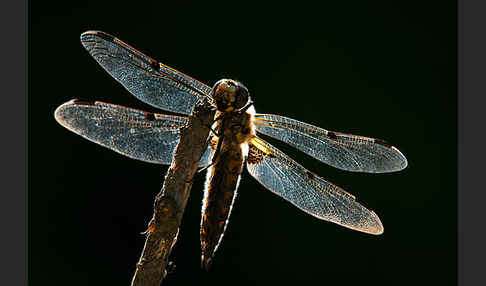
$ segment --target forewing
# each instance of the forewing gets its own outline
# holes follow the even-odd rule
[[[204,96],[208,96],[211,92],[211,88],[204,84],[143,54],[127,44],[116,38],[106,33],[98,31],[89,31],[81,34],[81,41],[83,45],[102,67],[136,97],[146,103],[161,109],[173,112],[185,114],[189,114],[199,99]]]
[[[166,115],[147,112],[112,104],[100,102],[91,102],[72,100],[56,108],[55,118],[61,125],[87,139],[131,158],[152,163],[171,164],[175,148],[179,141],[179,131],[187,122],[187,117]],[[208,148],[201,159],[199,166],[205,166],[209,164],[213,149]]]
[[[330,131],[286,117],[276,115],[264,114],[255,114],[255,124],[257,131],[261,133],[283,141],[303,152],[325,163],[337,168],[349,171],[376,173],[382,173],[398,171],[404,169],[407,165],[407,160],[403,154],[396,148],[378,139],[359,136]]]
[[[302,210],[318,218],[344,226],[348,228],[372,234],[381,234],[384,230],[381,222],[377,215],[372,211],[368,210],[356,201],[354,196],[329,182],[317,176],[303,167],[273,146],[259,138],[255,138],[250,141],[249,155],[246,162],[249,173],[268,189],[278,195],[290,202]]]

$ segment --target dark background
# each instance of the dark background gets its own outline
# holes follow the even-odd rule
[[[262,187],[245,170],[229,227],[209,273],[200,269],[199,221],[204,175],[198,175],[186,210],[178,242],[171,258],[177,269],[165,279],[165,285],[245,285],[338,284],[343,285],[456,285],[456,3],[452,1],[362,1],[269,3],[265,2],[219,3],[175,1],[134,2],[104,1],[62,2],[30,2],[29,71],[29,278],[31,285],[129,285],[144,242],[142,234],[152,214],[153,199],[160,188],[167,168],[128,159],[71,133],[55,122],[53,112],[57,106],[73,98],[104,101],[154,111],[133,97],[92,59],[79,42],[79,34],[93,28],[110,33],[152,57],[210,85],[224,77],[240,80],[248,87],[259,112],[281,114],[332,130],[380,138],[398,147],[408,158],[410,167],[399,173],[375,175],[344,172],[327,166],[283,145],[277,146],[311,170],[351,192],[361,202],[379,215],[385,227],[383,236],[371,236],[318,220],[302,212]]]

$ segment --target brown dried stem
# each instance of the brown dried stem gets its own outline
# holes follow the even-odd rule
[[[187,126],[181,129],[181,139],[175,151],[174,160],[167,173],[161,191],[157,194],[154,204],[154,214],[148,226],[145,245],[132,281],[132,286],[159,286],[166,274],[166,268],[172,248],[177,240],[179,228],[195,174],[201,157],[207,147],[207,141],[209,134],[209,128],[214,118],[215,110],[206,98],[201,103],[197,104],[189,118]]]

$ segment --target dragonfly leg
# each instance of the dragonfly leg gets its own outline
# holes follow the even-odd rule
[[[220,137],[221,135],[222,134],[218,134],[218,132],[213,129],[212,126],[216,121],[221,120],[222,120],[223,116],[224,115],[221,115],[216,118],[215,118],[211,124],[206,125],[207,128],[211,130],[210,131],[217,137]]]
[[[211,135],[210,135],[207,140],[206,143],[206,144],[210,145],[211,141],[213,140],[213,136]]]
[[[211,163],[208,165],[199,170],[198,169],[198,173],[205,171],[207,169],[215,164],[217,156],[218,156],[221,148],[221,142],[223,141],[223,137],[220,137],[219,141],[218,139],[218,144],[215,152],[212,159]]]
[[[224,113],[216,117],[213,121],[209,127],[208,125],[208,127],[216,137],[220,137],[222,134],[223,133],[219,133],[215,131],[212,127],[212,126],[216,121],[223,120],[224,116]]]
[[[216,163],[216,160],[219,155],[221,148],[224,136],[219,136],[221,138],[219,138],[217,146],[214,154],[212,160],[212,162],[208,165],[198,171],[198,172],[202,172],[210,167]],[[224,126],[224,122],[222,122],[221,126]],[[220,130],[221,135],[223,134],[223,131]],[[224,118],[221,119],[224,121]]]
[[[210,130],[216,137],[220,137],[222,135],[220,134],[219,134],[213,129],[211,125],[206,126],[210,129]]]
[[[214,164],[214,162],[211,162],[210,164],[198,170],[197,172],[200,173],[206,170]],[[193,179],[194,181],[194,178]]]
[[[219,138],[217,148],[213,156],[212,162],[208,165],[199,170],[198,169],[198,173],[205,171],[207,169],[215,164],[216,157],[218,156],[220,148],[220,142],[222,142],[223,137],[220,137],[220,140]]]
[[[212,127],[212,126],[214,123],[215,122],[222,119],[224,114],[222,114],[220,115],[213,120],[211,124],[207,125],[204,125],[209,129],[210,129],[211,132],[217,136],[215,137],[220,137],[221,134],[218,134]]]

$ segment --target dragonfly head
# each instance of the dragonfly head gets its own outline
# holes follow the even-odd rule
[[[215,84],[211,95],[219,111],[229,111],[238,110],[243,107],[248,103],[249,99],[249,94],[248,90],[244,85],[239,82],[233,80],[227,79],[222,79]]]

